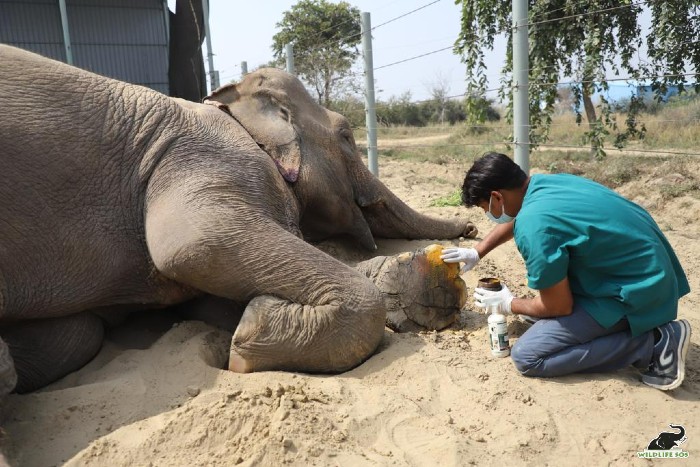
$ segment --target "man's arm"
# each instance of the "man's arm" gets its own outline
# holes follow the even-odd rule
[[[521,314],[539,318],[549,318],[561,316],[565,316],[571,314],[573,306],[573,298],[569,284],[568,278],[564,278],[563,280],[551,287],[539,291],[539,296],[532,299],[528,299],[514,298],[511,303],[511,312],[515,314]]]
[[[474,247],[478,253],[480,258],[482,258],[492,250],[504,243],[514,238],[513,231],[514,222],[507,223],[498,225],[493,229]]]

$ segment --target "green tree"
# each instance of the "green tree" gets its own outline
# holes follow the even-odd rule
[[[320,105],[328,106],[339,87],[344,87],[348,79],[352,79],[351,68],[359,54],[358,45],[361,39],[360,11],[346,2],[330,3],[325,0],[301,0],[288,11],[284,13],[283,18],[276,26],[280,30],[273,37],[273,54],[277,60],[283,60],[285,46],[289,43],[293,44],[294,64],[297,75],[315,90]]]
[[[618,128],[611,104],[601,98],[598,114],[591,98],[595,92],[604,92],[608,87],[607,76],[618,75],[635,79],[649,79],[660,100],[669,86],[678,86],[682,91],[684,83],[698,79],[686,77],[686,67],[700,69],[700,28],[698,0],[673,0],[640,2],[631,0],[590,0],[586,2],[561,0],[529,0],[529,54],[531,142],[545,142],[557,99],[558,83],[561,76],[572,77],[571,90],[576,102],[582,102],[588,125],[587,139],[597,157],[604,157],[603,141],[610,132],[615,133],[615,145],[621,148],[629,137],[643,136],[645,129],[635,118],[642,106],[641,98],[631,94],[625,128]],[[455,52],[461,55],[467,67],[468,95],[481,96],[487,86],[485,56],[494,46],[495,37],[504,33],[508,42],[507,55],[502,71],[501,97],[509,101],[512,84],[512,3],[495,0],[456,0],[462,7],[461,32],[455,44]],[[652,19],[648,35],[643,37],[640,26],[643,5],[648,5]],[[639,63],[633,59],[639,56],[645,42],[647,47],[647,61]],[[470,119],[478,121],[477,110],[468,107]],[[577,122],[582,122],[582,113],[577,105]],[[512,111],[509,103],[508,119]]]

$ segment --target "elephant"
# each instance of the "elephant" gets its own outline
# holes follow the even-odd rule
[[[444,239],[476,236],[476,227],[466,219],[435,219],[417,212],[401,201],[366,168],[346,118],[317,104],[296,77],[279,69],[263,68],[247,75],[241,81],[213,91],[201,104],[172,98],[146,88],[114,80],[10,46],[0,45],[0,172],[5,180],[0,185],[0,375],[19,393],[36,390],[85,365],[102,347],[104,319],[117,313],[174,306],[200,296],[216,296],[241,305],[244,311],[232,339],[229,369],[239,372],[271,370],[336,373],[358,366],[376,350],[383,335],[387,306],[381,292],[366,274],[321,251],[312,242],[347,236],[369,251],[376,250],[375,238]]]
[[[679,433],[666,432],[662,432],[648,444],[647,450],[668,450],[679,445],[684,441],[685,433],[684,427],[679,425],[668,425],[673,429],[679,429]]]

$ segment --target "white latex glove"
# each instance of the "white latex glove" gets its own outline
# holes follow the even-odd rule
[[[478,252],[472,248],[445,248],[442,253],[441,258],[444,262],[448,263],[463,262],[464,264],[461,269],[461,273],[465,273],[473,268],[477,264],[480,259]]]
[[[511,314],[511,303],[514,297],[505,284],[502,284],[502,288],[499,292],[477,287],[473,295],[475,299],[475,305],[480,308],[486,308],[489,302],[495,299],[501,301],[501,312],[504,314]]]

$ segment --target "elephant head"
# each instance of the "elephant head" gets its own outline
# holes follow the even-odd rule
[[[388,190],[366,167],[357,148],[350,125],[346,118],[317,104],[298,79],[284,71],[272,68],[263,68],[247,75],[240,83],[226,85],[205,98],[205,103],[213,104],[231,115],[273,160],[285,180],[291,184],[300,205],[300,228],[306,240],[316,241],[339,235],[354,236],[366,248],[375,250],[374,236],[389,238],[454,238],[460,236],[473,237],[478,233],[473,223],[433,219],[415,212]]]
[[[677,425],[668,425],[673,429],[679,429],[679,433],[664,432],[660,433],[655,439],[651,441],[647,449],[650,450],[668,450],[682,443],[685,435],[685,430],[683,426]]]

